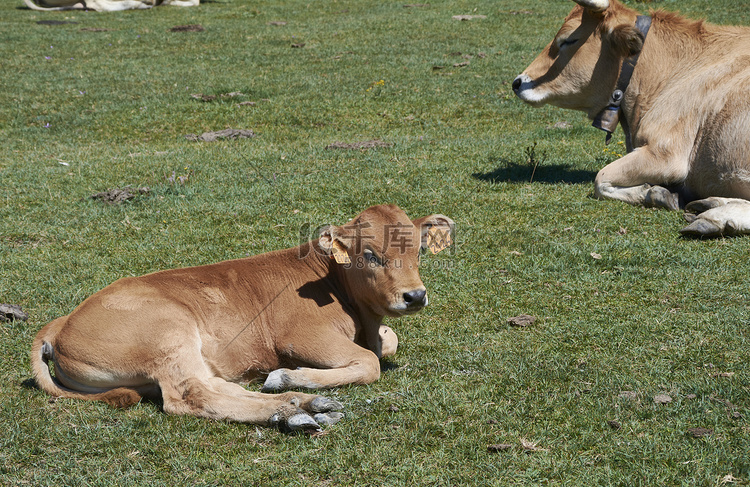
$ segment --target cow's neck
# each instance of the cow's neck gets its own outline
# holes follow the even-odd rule
[[[354,295],[346,275],[346,270],[343,265],[337,263],[319,247],[317,240],[309,243],[309,248],[314,250],[307,253],[306,263],[320,278],[320,282],[325,285],[346,311],[353,318],[360,344],[366,346],[380,357],[380,340],[379,329],[384,317],[373,312],[366,306],[349,297]],[[302,249],[307,249],[303,244]]]
[[[669,13],[656,12],[653,16],[650,30],[623,101],[621,125],[625,134],[628,152],[639,146],[638,132],[642,117],[650,108],[655,98],[673,78],[676,73],[684,70],[685,66],[703,50],[704,36],[694,35],[697,29],[703,30],[701,24],[686,20]],[[675,28],[674,22],[680,23],[679,27]]]

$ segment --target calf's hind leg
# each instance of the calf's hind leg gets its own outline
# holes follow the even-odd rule
[[[279,394],[265,394],[248,391],[238,384],[232,383],[217,377],[190,377],[177,384],[167,384],[160,382],[165,412],[173,414],[185,414],[218,420],[225,420],[269,426],[276,426],[284,430],[299,431],[318,430],[321,424],[334,424],[344,415],[336,411],[342,408],[341,404],[321,396],[297,393]]]

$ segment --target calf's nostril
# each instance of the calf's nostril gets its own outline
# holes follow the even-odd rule
[[[521,85],[522,81],[520,76],[519,76],[515,78],[512,84],[512,88],[514,92],[517,92],[519,89]]]
[[[416,304],[423,303],[426,295],[426,290],[416,290],[408,292],[403,294],[403,299],[407,305],[412,305]]]

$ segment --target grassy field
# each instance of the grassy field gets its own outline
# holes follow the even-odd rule
[[[32,12],[16,0],[0,4],[0,302],[22,305],[30,319],[0,324],[0,485],[296,485],[300,486],[607,485],[748,485],[750,477],[750,354],[748,264],[750,237],[704,241],[679,238],[682,215],[592,199],[596,171],[624,151],[620,130],[609,148],[582,114],[553,108],[531,109],[513,97],[509,84],[552,37],[572,3],[560,0],[431,0],[428,6],[406,6],[402,2],[215,0],[192,9],[165,8],[107,14]],[[27,351],[37,330],[116,278],[163,269],[208,263],[296,245],[322,223],[343,223],[369,205],[398,203],[412,218],[439,211],[457,221],[456,243],[451,250],[425,259],[421,273],[430,293],[430,306],[419,315],[386,321],[400,336],[400,348],[377,383],[328,391],[346,406],[347,417],[318,437],[290,436],[271,429],[168,415],[148,401],[123,412],[98,403],[51,399],[32,385]],[[750,25],[748,2],[729,0],[668,0],[630,5],[676,10],[714,22]],[[90,195],[129,185],[151,191],[119,205],[104,204]],[[185,136],[229,128],[252,130],[256,137],[214,142],[191,142]],[[352,144],[376,139],[393,145],[374,149],[326,149],[335,142]],[[538,318],[532,326],[512,328],[507,320],[522,313]],[[457,22],[452,15],[486,15],[484,19]],[[202,31],[171,31],[183,25],[201,25]],[[694,438],[693,427],[711,431]]]

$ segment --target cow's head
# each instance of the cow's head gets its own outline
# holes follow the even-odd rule
[[[574,0],[578,4],[567,17],[554,39],[513,83],[512,89],[520,99],[533,106],[551,104],[559,107],[584,111],[591,119],[606,106],[616,84],[622,60],[641,51],[643,44],[643,36],[635,26],[637,13],[614,0]]]
[[[323,227],[319,241],[319,247],[334,259],[350,298],[358,306],[377,316],[398,316],[418,311],[428,304],[426,289],[419,275],[419,261],[421,249],[427,248],[429,239],[445,237],[447,242],[455,222],[443,215],[432,215],[411,221],[403,211],[395,205],[381,205],[369,208],[345,225]]]

